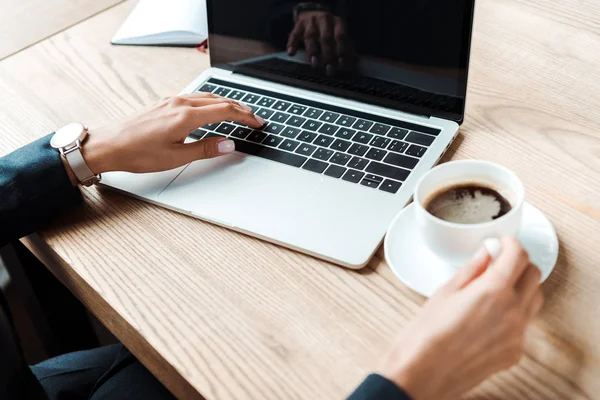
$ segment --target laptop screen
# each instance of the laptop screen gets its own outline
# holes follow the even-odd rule
[[[313,2],[286,0],[208,0],[209,46],[212,66],[224,68],[246,75],[422,115],[435,116],[462,122],[464,113],[468,65],[473,18],[474,0],[324,0]]]

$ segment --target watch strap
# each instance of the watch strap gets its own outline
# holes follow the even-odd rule
[[[79,143],[76,146],[69,150],[65,150],[63,154],[67,161],[72,171],[80,183],[85,186],[90,186],[100,181],[100,175],[95,175],[89,168],[83,157]]]

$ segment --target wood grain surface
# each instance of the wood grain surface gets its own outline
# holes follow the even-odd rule
[[[123,1],[122,0],[0,0],[0,60],[51,36]]]
[[[85,205],[25,242],[84,303],[121,340],[180,398],[236,399],[341,399],[374,367],[399,330],[416,314],[424,300],[397,280],[384,261],[381,249],[365,271],[354,272],[108,191],[84,189]],[[524,359],[518,367],[490,379],[467,397],[474,399],[600,399],[600,274],[598,242],[600,238],[600,4],[595,0],[496,0],[478,2],[466,122],[445,160],[475,158],[499,162],[518,172],[526,187],[528,200],[544,211],[556,226],[561,244],[559,264],[543,288],[547,301],[538,320],[531,326]],[[75,119],[94,127],[115,119],[165,95],[176,93],[209,64],[206,56],[193,49],[111,47],[108,41],[134,4],[128,0],[0,62],[0,154],[4,154]]]

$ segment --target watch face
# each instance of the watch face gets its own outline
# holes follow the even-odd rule
[[[85,136],[85,127],[80,123],[71,123],[59,129],[53,136],[50,143],[52,147],[57,149],[69,146]]]

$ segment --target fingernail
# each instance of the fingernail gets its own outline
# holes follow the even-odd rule
[[[318,63],[318,61],[316,57],[317,56],[312,56],[311,59],[311,63],[313,67],[317,67]]]
[[[289,55],[292,55],[294,51],[292,50],[294,50],[293,47],[288,47],[288,48],[287,50]]]
[[[502,246],[500,240],[496,238],[489,238],[484,240],[483,245],[493,260],[494,260],[498,257],[502,250]]]
[[[244,110],[252,112],[252,108],[250,107],[246,104],[242,102],[238,102],[239,104]]]
[[[266,121],[264,119],[257,115],[254,116],[257,122],[261,124],[262,125],[260,126],[265,125]]]
[[[231,140],[224,140],[220,142],[219,142],[217,146],[218,150],[220,154],[227,154],[233,152],[235,149],[235,143]]]
[[[327,64],[326,69],[326,74],[329,76],[333,76],[334,72],[334,68],[331,64]]]

